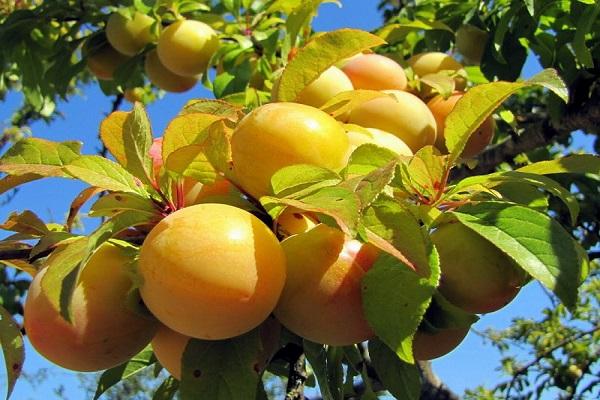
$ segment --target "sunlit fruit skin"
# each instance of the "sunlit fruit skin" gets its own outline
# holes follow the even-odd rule
[[[373,99],[363,103],[351,111],[348,122],[368,128],[376,128],[393,134],[402,140],[414,152],[427,145],[434,145],[436,137],[436,122],[431,112],[425,103],[420,98],[410,93],[396,90],[384,91],[391,95]]]
[[[155,20],[149,16],[136,11],[130,19],[118,13],[113,13],[109,18],[106,27],[106,35],[109,42],[115,49],[121,53],[129,56],[133,56],[140,52],[146,45],[155,41],[156,37],[151,28]]]
[[[104,244],[95,253],[85,267],[73,295],[72,303],[73,323],[66,322],[53,307],[41,289],[41,281],[46,273],[47,267],[40,271],[32,281],[25,304],[24,313],[24,326],[31,343],[36,350],[50,361],[67,369],[79,371],[98,371],[113,367],[126,361],[145,347],[151,340],[158,326],[157,321],[137,314],[128,308],[129,293],[133,285],[127,270],[131,259],[123,253],[123,250],[112,244]]]
[[[455,46],[458,51],[468,63],[476,64],[480,64],[485,48],[488,36],[487,32],[475,26],[468,24],[462,26],[456,31]]]
[[[240,186],[252,196],[257,198],[271,193],[270,181],[273,174],[283,167],[296,164],[309,164],[334,170],[339,170],[344,167],[349,146],[347,136],[342,126],[328,114],[316,108],[301,104],[280,102],[263,105],[244,117],[233,133],[231,141],[234,171]]]
[[[346,62],[342,69],[345,74],[349,77],[355,89],[386,90],[405,90],[407,85],[407,80],[406,75],[403,69],[398,63],[391,59],[381,55],[375,54],[365,54],[351,59]]]
[[[161,365],[174,377],[179,380],[181,379],[181,375],[182,357],[186,347],[191,337],[179,333],[163,325],[161,325],[151,342],[154,353]]]
[[[130,58],[115,50],[110,44],[107,43],[96,50],[92,53],[87,54],[87,58],[86,61],[88,69],[99,79],[104,80],[112,80],[115,72],[119,66],[125,62]]]
[[[310,213],[308,213],[293,207],[289,207],[281,213],[277,219],[277,231],[281,236],[286,237],[305,232],[315,227],[319,221]]]
[[[412,156],[413,153],[409,146],[396,136],[390,133],[374,128],[366,128],[363,130],[348,130],[347,132],[352,150],[364,144],[374,144],[392,151],[400,156]]]
[[[485,239],[460,223],[456,222],[442,225],[432,233],[431,238],[439,253],[442,274],[439,289],[446,299],[455,305],[470,313],[486,313],[498,310],[506,305],[516,296],[520,289],[527,281],[527,274],[506,255]]]
[[[444,128],[447,116],[454,108],[456,104],[464,94],[463,92],[455,92],[445,100],[440,94],[430,100],[427,105],[433,114],[437,125],[437,137],[435,145],[441,152],[446,153],[448,152],[445,142]],[[487,118],[471,136],[467,142],[461,156],[464,158],[470,158],[474,157],[483,151],[491,142],[493,138],[495,130],[495,123],[491,116]]]
[[[443,71],[459,71],[463,69],[462,65],[448,54],[440,52],[427,52],[414,55],[408,61],[409,66],[413,69],[414,74],[420,77],[423,77],[429,74],[434,74]],[[461,77],[455,77],[455,90],[463,90],[466,85],[465,79]]]
[[[348,345],[366,340],[372,337],[373,333],[367,322],[362,309],[361,284],[362,277],[370,269],[378,255],[378,251],[371,245],[361,243],[355,240],[348,240],[340,230],[322,224],[309,231],[292,236],[283,241],[282,245],[288,260],[288,275],[284,289],[277,307],[274,311],[275,315],[284,326],[295,334],[318,343],[333,345]]]
[[[145,239],[140,252],[139,271],[143,281],[140,292],[148,308],[163,324],[184,335],[207,340],[224,339],[240,335],[259,325],[271,312],[275,306],[282,290],[286,277],[285,255],[275,236],[258,218],[243,210],[228,205],[208,203],[195,205],[181,209],[161,220]]]
[[[431,333],[419,330],[416,333],[413,340],[413,355],[416,360],[430,360],[441,357],[449,353],[459,346],[466,336],[469,330],[468,326],[467,328],[451,328],[441,330],[435,333]]]
[[[303,89],[296,99],[296,102],[312,106],[317,108],[322,106],[329,100],[339,93],[353,90],[354,88],[349,78],[338,68],[334,66],[331,66],[321,74],[318,78]]]
[[[197,77],[183,76],[179,75],[172,72],[161,63],[156,50],[152,50],[146,54],[144,65],[146,74],[151,83],[160,89],[170,92],[177,93],[181,93],[190,90],[197,84]]]
[[[210,59],[219,46],[219,41],[215,31],[208,25],[202,22],[193,20],[181,20],[167,27],[162,33],[159,39],[157,49],[159,58],[163,65],[177,75],[193,77],[203,73],[206,69]]]

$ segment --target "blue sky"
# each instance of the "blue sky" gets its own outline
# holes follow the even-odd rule
[[[95,85],[81,88],[82,94],[74,98],[67,104],[59,105],[65,117],[48,126],[40,123],[33,124],[33,135],[59,141],[66,140],[80,140],[84,142],[84,152],[90,154],[97,151],[97,138],[99,124],[111,107],[110,99],[105,97]],[[460,393],[465,389],[481,384],[493,385],[503,379],[496,369],[500,364],[498,353],[490,347],[485,345],[476,334],[470,333],[460,347],[452,353],[434,362],[434,370],[449,387]],[[25,185],[10,204],[0,209],[0,220],[4,220],[11,211],[31,209],[47,221],[64,221],[70,202],[85,185],[67,180],[50,179]],[[36,390],[25,380],[19,381],[13,395],[14,399],[23,400],[44,398],[48,400],[55,398],[50,389],[62,384],[67,388],[66,397],[70,399],[84,398],[74,374],[63,369],[53,366],[39,356],[28,345],[25,372],[32,373],[42,368],[48,368],[50,378]],[[372,30],[381,24],[381,19],[375,8],[376,2],[366,2],[359,0],[347,0],[342,9],[332,4],[324,4],[315,23],[315,29],[321,31],[350,27]],[[483,316],[474,328],[481,331],[489,327],[499,329],[509,326],[512,318],[517,316],[536,318],[541,308],[549,305],[548,300],[537,284],[531,284],[522,290],[517,299],[505,308],[495,313]],[[199,85],[191,91],[180,95],[169,94],[162,100],[147,107],[152,123],[155,136],[159,136],[169,120],[174,117],[182,106],[191,98],[212,97],[209,91]],[[19,95],[12,94],[0,110],[0,121],[6,121],[19,99]],[[530,76],[540,69],[535,60],[529,59],[524,74]],[[580,146],[587,147],[591,145],[586,137],[580,135],[577,142]],[[92,221],[83,219],[84,224],[93,225]],[[124,109],[131,108],[126,102]],[[0,374],[2,380],[4,370]]]

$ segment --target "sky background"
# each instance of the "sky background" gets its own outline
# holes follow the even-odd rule
[[[33,136],[59,141],[70,140],[79,140],[84,143],[83,154],[92,154],[98,151],[98,128],[101,121],[111,109],[111,99],[104,96],[95,84],[81,88],[81,95],[72,98],[68,104],[62,104],[58,107],[65,117],[48,126],[39,122],[32,126]],[[458,393],[481,384],[491,386],[505,379],[497,369],[500,364],[500,357],[496,350],[485,344],[477,334],[470,332],[463,344],[450,354],[433,362],[434,370],[449,388]],[[46,179],[22,187],[12,202],[0,209],[0,220],[4,221],[11,211],[32,210],[46,221],[64,222],[71,201],[86,185],[63,179]],[[24,370],[28,374],[34,374],[41,369],[46,369],[48,378],[40,385],[33,385],[25,379],[19,380],[12,397],[17,400],[44,399],[49,400],[57,398],[52,389],[62,385],[66,388],[65,399],[81,399],[85,398],[79,386],[79,381],[74,373],[52,365],[38,355],[28,344]],[[382,19],[375,7],[376,1],[346,0],[342,9],[332,4],[323,5],[314,24],[316,31],[326,31],[348,27],[371,30],[381,25]],[[549,302],[536,282],[525,287],[511,304],[499,311],[482,317],[474,326],[476,330],[483,331],[488,328],[501,329],[509,326],[513,317],[539,318],[541,308],[548,306]],[[168,94],[161,100],[147,107],[155,136],[160,136],[166,125],[189,99],[212,97],[211,92],[199,85],[185,94]],[[20,94],[11,94],[0,109],[0,121],[8,121],[12,112],[20,100]],[[525,78],[534,74],[541,69],[536,61],[530,57],[524,71]],[[575,141],[577,147],[591,148],[591,140],[580,134]],[[4,369],[0,366],[0,397],[4,389]],[[88,228],[94,225],[93,220],[84,218],[83,222]],[[126,101],[121,109],[128,110],[132,107]]]

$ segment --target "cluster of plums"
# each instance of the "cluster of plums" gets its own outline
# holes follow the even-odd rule
[[[135,11],[129,18],[117,12],[110,15],[106,24],[105,35],[93,36],[84,48],[88,69],[100,79],[112,80],[116,69],[130,58],[142,52],[148,45],[156,43],[156,48],[145,52],[144,68],[146,75],[152,84],[163,90],[171,92],[184,92],[194,87],[201,75],[206,69],[210,59],[219,46],[219,42],[216,32],[207,24],[194,20],[179,20],[162,29],[152,17]]]
[[[436,108],[440,103],[450,104],[454,101],[435,98],[427,104],[407,90],[405,71],[393,60],[374,54],[360,54],[326,71],[300,94],[297,102],[273,102],[254,109],[238,123],[231,137],[234,184],[223,178],[207,186],[186,178],[174,192],[183,196],[182,207],[158,222],[150,231],[140,249],[138,263],[132,263],[131,251],[115,241],[102,245],[86,265],[72,299],[73,323],[69,324],[57,313],[39,287],[45,269],[34,278],[25,306],[25,328],[33,346],[51,361],[64,367],[82,371],[105,369],[124,362],[150,342],[160,363],[174,376],[180,378],[182,354],[190,338],[216,340],[232,338],[256,328],[272,332],[279,323],[299,336],[318,343],[333,345],[348,345],[368,340],[374,336],[362,309],[361,280],[382,252],[373,245],[353,239],[337,228],[319,222],[319,214],[288,208],[274,220],[274,226],[268,226],[243,206],[250,199],[272,194],[271,177],[283,167],[296,164],[309,164],[338,171],[344,167],[353,148],[369,142],[396,152],[400,156],[409,156],[443,134],[443,121],[451,106]],[[435,228],[431,237],[441,257],[442,278],[439,290],[447,300],[470,313],[487,313],[501,308],[513,298],[528,277],[493,245],[456,222]],[[416,359],[431,359],[448,353],[462,341],[469,328],[451,328],[434,332],[420,328],[415,335],[413,348]],[[337,120],[318,108],[338,93],[356,88],[383,90],[390,94],[362,104]],[[445,54],[428,53],[409,60],[417,76],[461,66]],[[158,176],[162,167],[161,139],[157,139],[149,152]],[[130,293],[135,280],[142,300],[152,316],[134,312],[137,298]],[[257,365],[265,365],[270,355],[262,355]],[[266,342],[275,335],[261,335]],[[276,349],[276,345],[263,343],[264,347]]]

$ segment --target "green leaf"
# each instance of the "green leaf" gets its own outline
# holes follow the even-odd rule
[[[214,123],[225,118],[223,116],[201,113],[192,113],[178,116],[170,122],[165,131],[163,140],[162,153],[163,160],[168,160],[170,154],[181,147],[194,144],[200,144],[205,140],[208,135],[208,128]]]
[[[430,264],[433,256],[433,247],[429,238],[423,231],[418,221],[408,209],[392,198],[383,195],[365,211],[362,221],[363,227],[391,246],[402,255],[399,260],[415,270],[422,276],[430,276],[431,272]],[[386,248],[369,238],[372,243],[389,253]]]
[[[440,30],[444,30],[453,33],[452,29],[442,22],[436,21],[415,20],[408,22],[387,25],[377,32],[376,34],[388,42],[393,43],[404,40],[407,34],[411,32],[417,31]]]
[[[190,177],[200,182],[209,184],[214,182],[219,175],[208,159],[205,153],[206,146],[202,145],[187,145],[176,150],[170,154],[166,164],[167,169],[181,176]]]
[[[131,174],[118,164],[108,159],[94,155],[88,155],[77,158],[64,167],[65,171],[72,176],[91,185],[111,191],[140,194],[148,196],[141,183],[134,178]]]
[[[369,48],[383,44],[383,40],[376,36],[361,30],[343,29],[326,33],[313,39],[306,44],[288,64],[282,74],[275,96],[280,101],[293,101],[302,90],[312,82],[318,78],[321,73],[338,61],[351,56]]]
[[[415,155],[408,163],[406,172],[410,178],[410,182],[403,182],[404,188],[408,183],[414,188],[416,192],[427,198],[434,198],[442,188],[442,184],[446,171],[446,156],[441,155],[439,151],[434,146],[425,146],[418,151]]]
[[[380,340],[374,339],[369,341],[369,352],[372,364],[379,378],[389,392],[397,399],[410,400],[417,400],[420,398],[421,386],[420,374],[417,366],[404,362]]]
[[[347,167],[343,170],[343,175],[346,179],[355,176],[364,176],[378,169],[384,168],[397,160],[397,155],[393,152],[391,150],[380,147],[374,144],[363,144],[353,151],[349,159]]]
[[[26,138],[18,142],[5,153],[0,159],[0,171],[10,175],[35,174],[43,176],[50,176],[67,177],[63,171],[62,167],[79,157],[80,143],[76,142],[67,142],[59,143],[37,138]]]
[[[546,69],[527,81],[511,83],[503,81],[479,85],[472,88],[459,100],[447,118],[444,132],[447,147],[450,152],[449,162],[454,163],[460,156],[470,136],[497,107],[511,95],[520,89],[535,85],[542,86],[552,91],[565,101],[568,101],[568,92],[564,82],[560,79],[555,70]]]
[[[440,276],[439,264],[436,253],[432,250],[431,274],[427,277],[421,277],[397,259],[389,255],[381,255],[372,268],[367,272],[362,281],[362,294],[363,306],[367,320],[379,338],[403,360],[410,363],[414,362],[412,351],[412,339],[425,313],[437,286]]]
[[[0,343],[3,353],[6,367],[7,381],[7,390],[6,399],[8,400],[16,382],[21,373],[25,356],[23,338],[21,334],[19,326],[12,318],[9,312],[0,305]]]
[[[137,374],[149,366],[155,363],[156,359],[150,346],[149,346],[133,357],[129,361],[107,370],[103,372],[99,379],[96,391],[93,398],[95,400],[97,399],[110,388],[121,381],[129,378]]]
[[[359,181],[355,189],[355,192],[359,199],[361,204],[361,209],[364,209],[371,205],[384,190],[394,177],[397,164],[397,160],[395,160],[390,162],[386,165],[371,172]]]
[[[20,213],[14,212],[10,214],[6,221],[0,225],[0,229],[37,236],[43,236],[47,234],[49,230],[44,222],[34,213],[31,211],[27,210]]]
[[[453,329],[470,327],[480,319],[477,315],[469,313],[454,305],[447,300],[438,292],[436,292],[431,303],[419,328],[431,333],[436,333],[443,330],[449,329]]]
[[[576,22],[575,36],[572,43],[575,54],[580,64],[586,68],[594,68],[594,60],[591,52],[586,43],[586,37],[590,32],[597,20],[598,15],[600,12],[600,4],[596,0],[596,4],[590,7],[586,7],[580,18]]]
[[[451,213],[460,222],[487,240],[511,258],[534,278],[553,291],[566,306],[571,309],[576,305],[581,266],[583,262],[582,255],[578,249],[578,244],[560,224],[549,216],[531,209],[522,206],[496,202],[483,202],[476,205],[470,205],[464,206]]]
[[[118,163],[124,166],[127,165],[127,159],[124,141],[124,125],[130,113],[122,111],[116,111],[111,114],[100,123],[100,137],[104,146],[114,156]]]
[[[538,174],[521,172],[522,170],[516,171],[503,171],[487,175],[466,178],[459,182],[449,193],[451,194],[460,192],[465,190],[471,186],[481,185],[487,188],[492,188],[503,183],[526,183],[533,186],[547,191],[560,199],[567,207],[569,211],[571,220],[573,224],[576,222],[580,209],[577,198],[566,189],[554,180]]]
[[[128,171],[143,182],[147,184],[152,184],[153,170],[153,163],[149,151],[153,141],[150,122],[144,108],[141,103],[136,102],[132,111],[128,115],[123,124],[123,144],[125,152],[126,162],[123,166]]]
[[[215,100],[203,99],[195,99],[189,101],[183,108],[179,115],[184,115],[200,113],[213,115],[233,119],[238,119],[243,113],[241,107],[235,105],[222,100],[214,99]]]
[[[88,213],[89,216],[94,217],[112,217],[121,212],[128,210],[151,214],[152,215],[156,214],[158,211],[151,199],[130,193],[117,193],[109,193],[99,198],[91,207]]]
[[[266,196],[261,197],[260,201],[267,210],[275,207],[280,204],[295,207],[302,210],[325,214],[333,218],[343,232],[353,237],[355,236],[359,216],[360,202],[355,193],[345,188],[339,187],[326,187],[301,198],[295,199],[282,199]]]
[[[303,164],[284,167],[278,171],[271,177],[271,185],[273,189],[273,193],[278,197],[286,197],[290,196],[297,197],[327,186],[334,186],[342,181],[341,177],[336,173],[330,170],[312,165]]]
[[[170,376],[164,380],[153,395],[152,400],[170,400],[174,398],[179,388],[179,382],[174,377]]]
[[[343,347],[331,346],[327,346],[327,379],[329,383],[329,386],[335,400],[344,400],[344,389],[343,384],[344,374],[342,362],[344,355]]]
[[[183,355],[182,372],[180,388],[181,400],[203,399],[220,400],[247,400],[249,395],[256,392],[260,377],[254,367],[257,355],[261,346],[259,335],[257,329],[245,334],[229,339],[223,340],[205,341],[193,339],[188,342]]]
[[[311,367],[319,385],[320,393],[323,399],[324,400],[335,400],[330,389],[330,384],[327,373],[327,352],[325,346],[320,344],[314,343],[304,339],[303,343],[304,353]]]
[[[569,173],[588,174],[600,175],[600,156],[589,154],[575,154],[552,160],[537,162],[520,168],[516,171],[534,174],[550,174]]]

